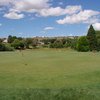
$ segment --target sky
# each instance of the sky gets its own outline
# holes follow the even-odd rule
[[[88,29],[91,24],[94,26],[95,30],[100,30],[100,0],[0,0],[0,37],[6,37],[10,35],[21,37],[33,37],[37,36],[42,37],[46,37],[65,36],[82,36],[87,34]]]

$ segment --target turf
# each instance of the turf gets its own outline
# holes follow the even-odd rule
[[[26,89],[26,90],[29,89],[28,92],[31,89],[33,89],[33,91],[43,89],[43,90],[48,89],[51,91],[57,91],[57,90],[61,91],[61,89],[71,89],[74,91],[73,89],[77,89],[75,90],[76,92],[78,88],[78,92],[76,93],[80,94],[81,89],[86,90],[84,91],[89,91],[89,94],[92,95],[92,94],[96,96],[95,98],[99,96],[100,94],[100,53],[87,52],[87,53],[78,52],[70,50],[50,49],[45,49],[41,50],[31,50],[10,52],[0,52],[0,94],[1,94],[3,90],[6,96],[8,92],[6,91],[11,91],[16,90],[17,92]],[[25,100],[23,99],[7,99],[10,100]],[[66,100],[64,99],[58,99],[61,100]],[[30,99],[25,99],[28,100],[32,100]],[[71,100],[75,100],[74,99],[71,99]],[[78,100],[79,99],[75,99],[76,100]],[[37,100],[39,99],[34,99]],[[52,100],[54,99],[49,99]],[[92,99],[95,100],[97,99]]]

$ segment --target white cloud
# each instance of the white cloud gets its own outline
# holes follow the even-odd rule
[[[94,23],[93,26],[95,30],[100,30],[100,23]]]
[[[100,12],[91,10],[83,10],[85,11],[80,11],[79,13],[71,15],[72,16],[67,16],[63,19],[57,20],[57,23],[60,24],[69,24],[82,23],[93,23],[97,21],[97,19],[98,18],[94,17],[100,14]],[[93,22],[93,20],[94,20],[94,21]]]
[[[63,12],[63,9],[59,7],[54,8],[52,7],[47,9],[43,9],[39,11],[38,11],[41,16],[46,16],[44,17],[51,16],[57,16],[61,15],[61,12]]]
[[[72,14],[77,12],[81,10],[81,6],[67,6],[66,8],[62,8],[59,6],[55,7],[51,7],[50,2],[50,0],[10,0],[6,1],[8,0],[2,0],[4,1],[0,1],[0,4],[3,5],[8,5],[6,4],[11,5],[8,10],[9,14],[14,13],[15,15],[15,12],[18,16],[17,12],[18,13],[26,12],[31,13],[35,13],[36,15],[45,16],[43,17],[52,16],[59,16],[67,14]],[[9,18],[8,16],[7,18]]]
[[[49,2],[52,0],[0,0],[0,7],[1,7],[0,9],[2,9],[2,5],[5,9],[4,5],[5,6],[7,6],[7,10],[6,8],[4,11],[5,13],[5,10],[7,11],[6,12],[3,16],[10,19],[20,19],[25,17],[26,16],[22,13],[34,14],[37,16],[35,17],[41,16],[45,17],[54,16],[59,16],[66,15],[66,17],[62,19],[58,20],[57,21],[58,24],[66,24],[81,23],[96,23],[100,20],[95,16],[100,15],[100,12],[91,10],[84,10],[83,12],[82,7],[83,6],[77,5],[70,6],[72,5],[66,6],[65,8],[59,7],[64,3],[62,2],[58,2],[59,4],[59,6],[55,7],[54,7],[50,4],[53,2]]]
[[[0,6],[8,5],[10,3],[14,1],[15,0],[0,0]]]
[[[99,22],[99,18],[98,18],[95,16],[91,18],[86,21],[84,21],[84,23],[91,24],[93,24]]]
[[[53,30],[55,28],[53,27],[46,27],[44,28],[45,32],[47,30]]]
[[[4,1],[0,1],[0,5],[4,5],[3,6],[7,5],[11,5],[8,10],[8,13],[7,13],[3,16],[11,19],[18,19],[23,18],[23,14],[17,14],[19,13],[26,12],[31,13],[29,12],[34,13],[41,9],[48,8],[49,7],[49,3],[47,2],[50,0],[7,0],[9,1],[5,0]]]
[[[55,7],[51,7],[47,9],[42,9],[39,11],[37,12],[42,16],[46,16],[44,17],[51,16],[59,16],[69,14],[73,14],[78,12],[82,10],[81,6],[68,6],[65,8],[57,7],[53,8]]]
[[[48,1],[50,0],[21,0],[17,1],[19,0],[15,0],[13,9],[20,11],[33,12],[37,10],[38,10],[49,7]]]
[[[80,6],[75,5],[77,6],[67,6],[64,12],[66,14],[72,14],[77,13],[82,10],[82,6],[78,5]]]
[[[4,14],[4,17],[11,19],[19,19],[24,18],[24,14],[20,14],[13,12],[9,12],[11,13]]]

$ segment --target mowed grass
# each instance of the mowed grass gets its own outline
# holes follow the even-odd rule
[[[40,89],[43,89],[45,96],[47,95],[51,96],[50,95],[47,91],[53,91],[54,94],[56,95],[55,91],[61,91],[58,94],[61,96],[57,96],[58,99],[48,99],[49,100],[88,100],[86,98],[84,99],[78,99],[81,93],[83,97],[81,98],[86,97],[82,94],[89,94],[89,98],[92,97],[90,100],[96,100],[96,97],[100,99],[99,97],[100,93],[100,53],[87,52],[87,53],[82,52],[78,52],[70,50],[58,49],[40,49],[36,50],[32,50],[9,52],[0,52],[0,94],[1,96],[3,91],[5,94],[4,96],[8,94],[11,95],[12,95],[12,92],[16,90],[17,96],[18,97],[19,90],[22,94],[21,90],[25,91],[29,91],[27,93],[25,92],[25,94],[24,95],[33,91],[35,93],[34,91],[43,91]],[[2,96],[3,100],[33,100],[34,99],[31,99],[21,99],[4,99]],[[68,94],[70,98],[68,99],[65,98],[65,99],[62,97],[66,97],[65,94]],[[35,99],[34,100],[47,100],[47,99],[42,98],[44,99],[37,98],[39,99]],[[59,94],[62,93],[64,93],[64,95],[61,95]],[[77,98],[75,99],[75,93]],[[66,89],[67,92],[65,92],[64,90]],[[11,94],[9,94],[10,92],[7,91],[11,91],[11,93]],[[38,95],[34,97],[36,98]],[[93,96],[93,97],[91,96],[92,94]],[[38,92],[41,93],[43,92]],[[78,95],[79,93],[79,96],[77,96]],[[72,92],[72,96],[71,94]]]
[[[4,52],[0,52],[0,87],[5,88],[13,88],[11,87],[18,88],[60,88],[75,87],[91,85],[95,85],[99,83],[100,83],[100,53],[84,53],[72,51],[58,50],[30,50],[32,51],[28,51]]]

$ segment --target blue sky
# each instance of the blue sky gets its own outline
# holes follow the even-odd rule
[[[0,0],[0,37],[6,37],[9,35],[14,35],[22,37],[44,36],[70,36],[75,35],[73,36],[80,35],[86,35],[89,25],[92,24],[96,30],[100,30],[100,0],[36,0]]]

